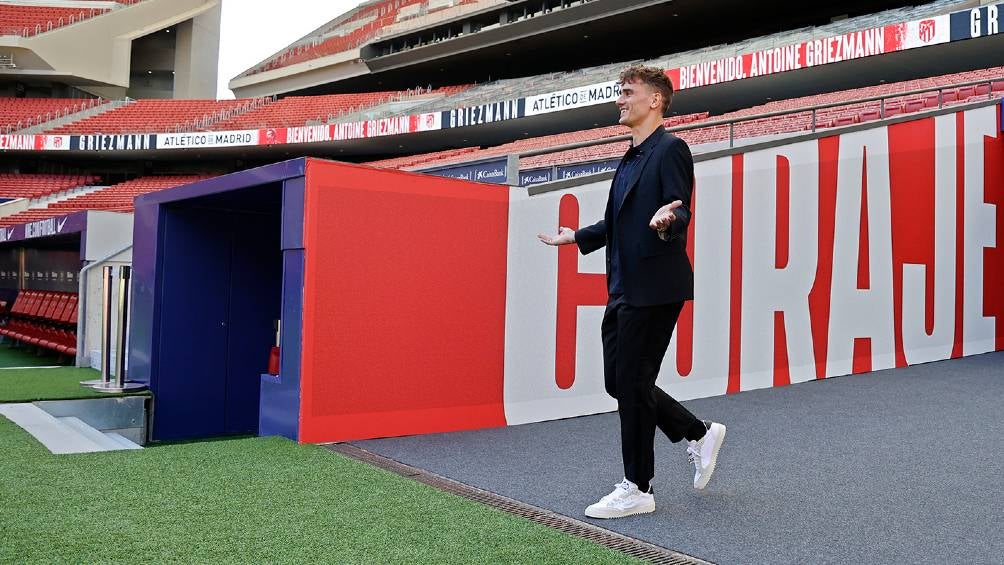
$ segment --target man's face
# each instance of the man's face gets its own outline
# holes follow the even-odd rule
[[[620,112],[619,123],[629,127],[633,127],[644,122],[651,113],[661,113],[661,98],[657,91],[647,84],[637,80],[633,80],[622,84],[622,92],[616,103]]]

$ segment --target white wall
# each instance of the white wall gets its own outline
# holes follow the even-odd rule
[[[998,321],[993,313],[1004,287],[996,278],[1004,269],[1004,257],[984,251],[995,248],[1000,211],[993,202],[1004,202],[1004,187],[986,182],[986,171],[1003,170],[1004,156],[996,106],[978,109],[794,143],[696,163],[694,221],[690,231],[696,283],[692,322],[682,317],[659,374],[658,384],[679,400],[691,399],[936,360],[995,350]],[[524,189],[511,189],[504,386],[506,420],[510,425],[614,410],[615,404],[603,391],[600,324],[604,309],[602,302],[577,306],[575,336],[556,336],[559,295],[569,289],[558,285],[558,249],[538,243],[536,233],[557,231],[561,198],[575,199],[580,227],[602,218],[610,182],[584,182],[580,186],[530,197]],[[557,342],[574,338],[575,373],[570,388],[560,388],[555,374]],[[578,273],[604,273],[604,253],[600,251],[578,258]],[[964,207],[964,226],[957,226],[956,204]]]

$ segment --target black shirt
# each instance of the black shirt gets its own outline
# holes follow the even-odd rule
[[[628,181],[632,176],[635,168],[639,166],[645,153],[652,150],[658,139],[664,132],[664,127],[658,127],[639,145],[630,147],[623,158],[614,176],[610,197],[612,198],[611,233],[616,234],[616,224],[618,213],[625,196],[628,191]],[[608,292],[612,295],[622,294],[623,290],[620,273],[619,245],[615,242],[608,242],[607,250],[609,255],[610,262],[608,278]]]

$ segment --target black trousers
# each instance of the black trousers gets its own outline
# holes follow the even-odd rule
[[[704,424],[678,402],[654,384],[684,303],[642,307],[634,307],[625,303],[620,296],[610,296],[601,327],[602,332],[605,386],[608,393],[618,401],[625,478],[639,485],[647,485],[654,476],[654,437],[656,426],[673,442],[703,437],[705,429]]]

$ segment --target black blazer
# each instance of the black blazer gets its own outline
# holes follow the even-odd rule
[[[586,254],[610,244],[619,245],[620,269],[624,300],[631,306],[651,306],[685,301],[693,298],[693,270],[685,249],[688,228],[691,217],[691,197],[694,184],[693,157],[686,142],[668,132],[664,132],[655,147],[638,158],[643,160],[634,168],[616,222],[611,222],[612,206],[612,188],[607,204],[604,220],[576,231],[575,240],[581,253]],[[664,241],[648,224],[659,207],[679,199],[684,204],[675,211],[677,218],[670,226],[668,241]],[[607,254],[607,273],[609,278],[610,258]],[[616,225],[616,234],[607,226]]]

